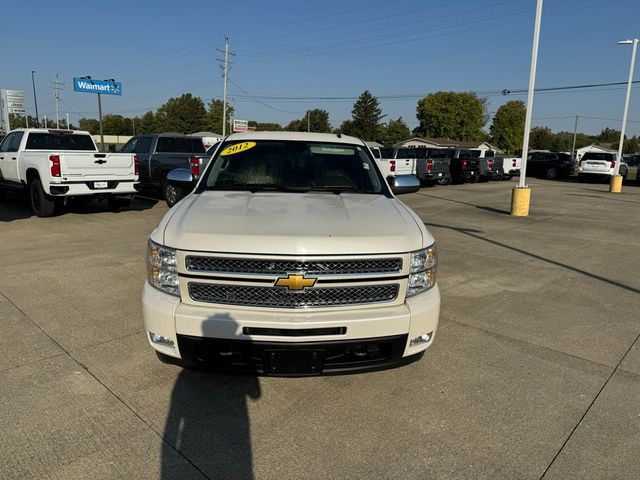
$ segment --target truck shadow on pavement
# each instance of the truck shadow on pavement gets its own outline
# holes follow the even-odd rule
[[[6,192],[5,197],[0,199],[0,222],[9,222],[28,218],[34,215],[27,201],[26,197],[10,192]]]
[[[8,222],[35,217],[30,205],[29,200],[25,195],[8,191],[5,198],[0,200],[0,222]],[[72,201],[67,205],[56,211],[54,217],[61,216],[68,214],[82,214],[109,213],[118,214],[111,211],[106,201],[100,201],[94,199],[88,202],[84,201]],[[145,197],[143,198],[136,196],[129,207],[122,210],[122,212],[131,211],[141,211],[150,209],[160,201]]]

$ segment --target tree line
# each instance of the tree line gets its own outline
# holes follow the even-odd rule
[[[487,112],[487,100],[472,92],[451,92],[443,91],[431,93],[418,101],[416,111],[418,126],[411,131],[402,118],[387,119],[380,106],[379,99],[366,89],[353,104],[351,119],[343,121],[338,128],[332,128],[328,111],[317,108],[308,110],[303,116],[284,125],[278,123],[249,121],[249,126],[262,131],[306,131],[326,133],[338,131],[389,146],[414,136],[465,141],[488,141],[500,149],[510,153],[518,151],[522,147],[526,109],[524,102],[519,100],[507,102],[499,108],[493,117],[488,133],[484,128],[490,118]],[[103,115],[103,134],[108,135],[125,135],[166,132],[193,133],[201,131],[222,133],[223,101],[216,99],[210,100],[206,105],[202,98],[186,93],[178,97],[170,98],[154,112],[150,110],[143,115],[132,117],[111,114]],[[548,127],[533,127],[530,136],[530,148],[560,151],[570,151],[573,143],[573,132],[552,132]],[[594,143],[608,144],[615,149],[619,141],[620,132],[606,127],[599,135],[576,134],[576,149]],[[92,118],[80,118],[78,127],[93,134],[99,134],[99,121]],[[640,151],[640,138],[635,136],[625,140],[624,153],[634,153]],[[26,118],[12,115],[11,126],[25,126]],[[44,122],[28,116],[29,126],[44,126]],[[233,106],[227,105],[226,118],[231,119],[234,114]],[[66,120],[60,120],[60,128],[66,128]],[[54,127],[50,119],[47,126]]]

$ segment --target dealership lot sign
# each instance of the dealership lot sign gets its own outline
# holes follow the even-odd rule
[[[24,93],[25,92],[5,89],[1,89],[0,92],[0,129],[6,132],[10,131],[9,114],[24,115],[26,114],[26,109]]]

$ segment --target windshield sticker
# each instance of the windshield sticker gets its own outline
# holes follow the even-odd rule
[[[226,148],[219,154],[222,156],[226,156],[235,154],[246,151],[255,147],[257,142],[244,142],[242,143],[236,144]]]
[[[310,146],[311,153],[318,154],[343,155],[348,155],[350,156],[355,154],[354,149],[350,148],[333,147],[325,146]]]

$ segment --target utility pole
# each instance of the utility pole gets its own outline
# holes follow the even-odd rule
[[[59,129],[59,110],[60,96],[60,92],[64,86],[64,82],[59,82],[58,73],[56,73],[56,81],[49,81],[53,86],[55,93],[54,95],[56,103],[56,128]]]
[[[576,138],[577,134],[578,120],[579,116],[577,115],[576,114],[575,119],[574,131],[572,147],[571,151],[571,155],[575,158],[575,154]]]
[[[310,110],[307,110],[307,132],[310,132]]]
[[[36,120],[39,125],[38,107],[37,102],[37,98],[35,84],[35,79],[34,77],[35,71],[31,71],[32,77],[32,82],[34,97],[35,108]]]
[[[99,128],[101,143],[101,151],[104,152],[104,140],[103,129],[102,116],[101,95],[100,93],[97,93],[98,102],[99,124]]]
[[[132,133],[134,137],[135,135],[135,118],[132,118]]]
[[[47,117],[48,116],[44,115],[44,128],[48,128],[47,123]]]
[[[72,129],[71,128],[71,126],[69,118],[69,113],[66,113],[67,127],[68,130]]]
[[[224,53],[223,65],[222,64],[223,76],[223,106],[222,129],[223,127],[222,136],[225,137],[226,135],[226,117],[227,95],[227,80],[229,69],[230,62],[228,60],[229,55],[235,56],[236,55],[228,50],[228,36],[225,36],[225,47],[224,51],[219,49],[217,49],[219,52]]]

